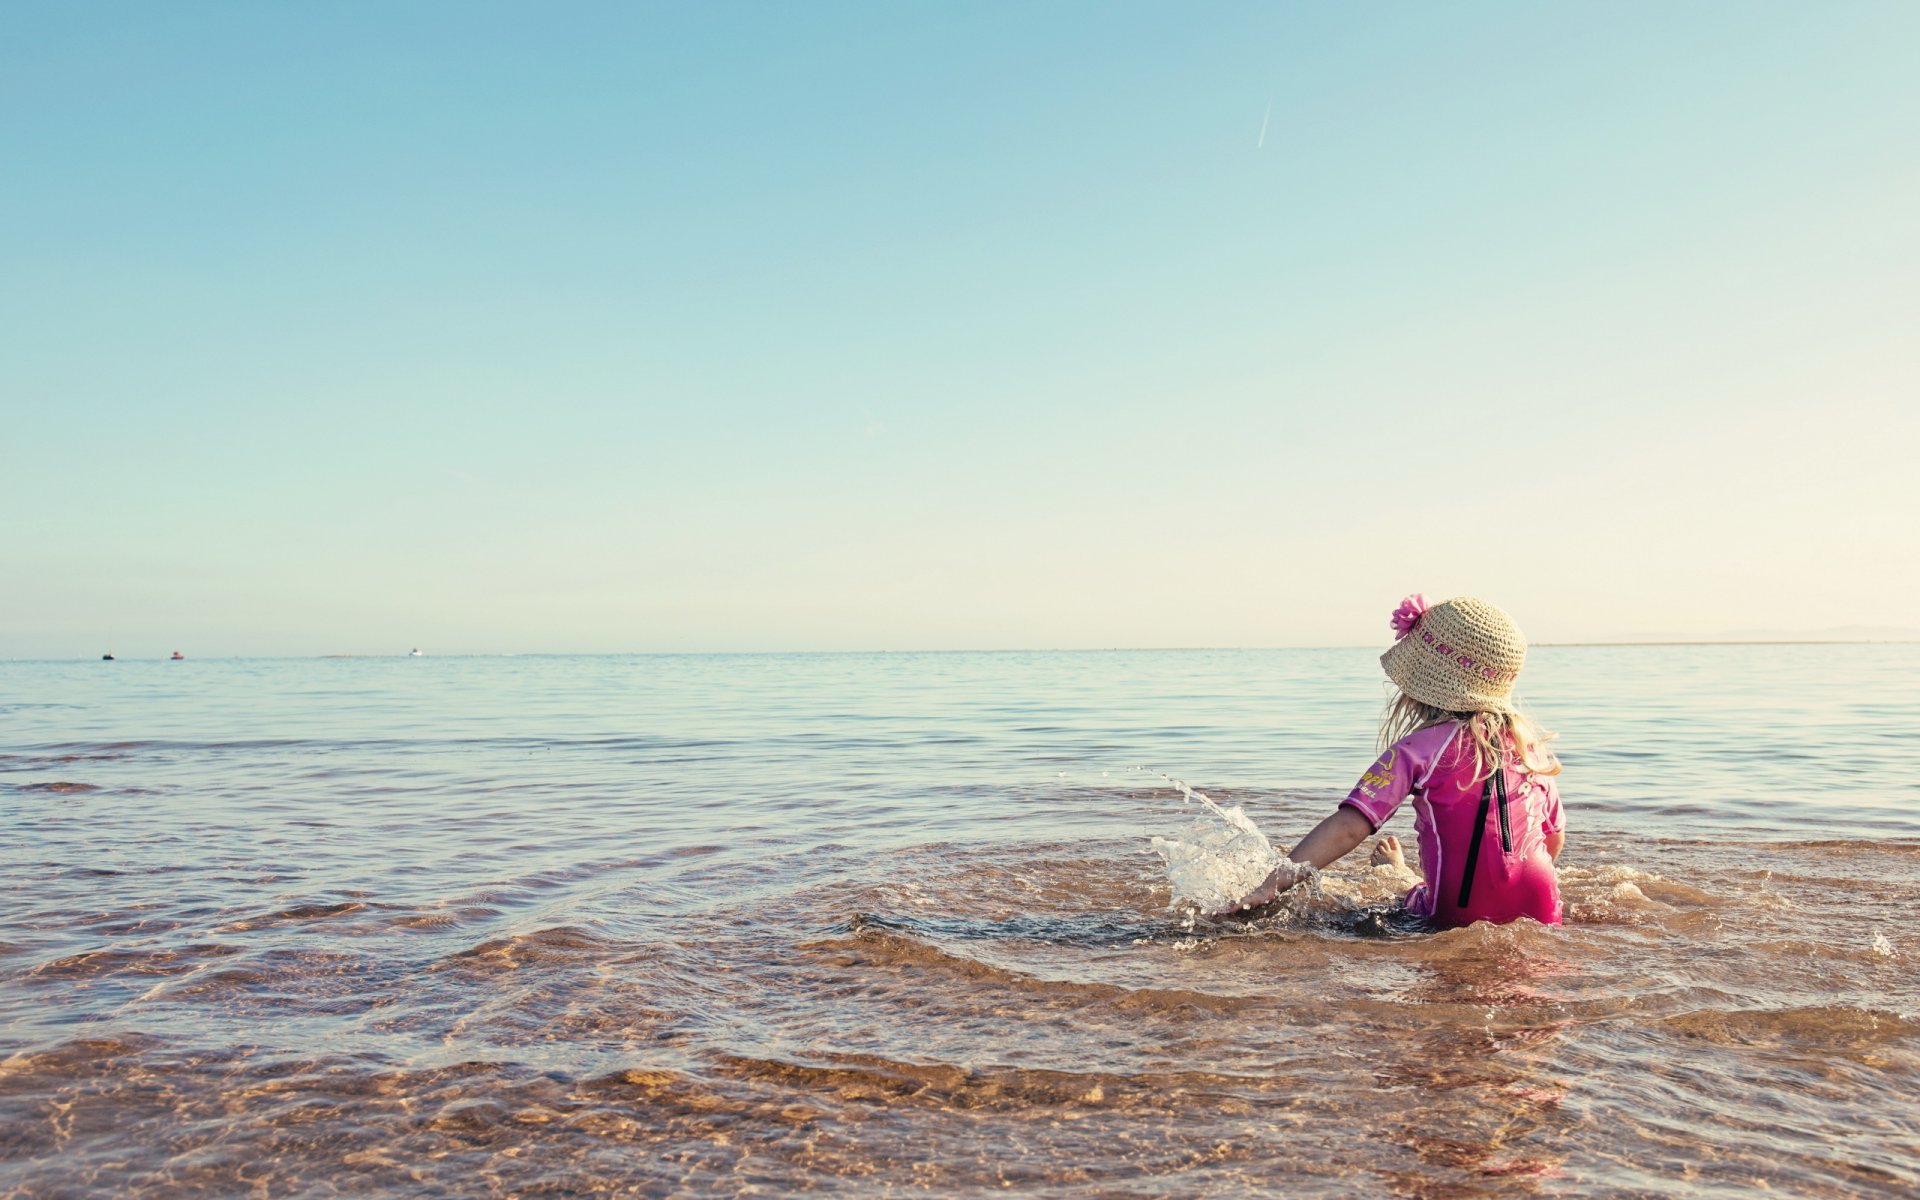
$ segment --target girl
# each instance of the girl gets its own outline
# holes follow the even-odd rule
[[[1424,877],[1403,899],[1408,912],[1443,927],[1529,918],[1551,925],[1562,921],[1554,865],[1564,843],[1564,819],[1555,781],[1561,767],[1543,745],[1552,735],[1542,733],[1511,707],[1510,694],[1526,653],[1525,637],[1505,612],[1484,600],[1461,596],[1432,606],[1418,594],[1406,599],[1392,616],[1397,641],[1380,659],[1396,690],[1381,731],[1382,754],[1336,810],[1307,835],[1256,890],[1225,912],[1263,905],[1308,874],[1298,864],[1324,869],[1382,827],[1409,795],[1413,797],[1420,872]],[[1397,839],[1382,837],[1371,862],[1406,868]]]

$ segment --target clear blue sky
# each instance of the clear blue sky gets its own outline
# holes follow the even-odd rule
[[[1509,607],[1537,640],[1913,624],[1920,579],[1920,3],[1452,4],[74,4],[13,2],[0,15],[0,656],[299,653],[1375,643],[1402,593],[1481,593]]]

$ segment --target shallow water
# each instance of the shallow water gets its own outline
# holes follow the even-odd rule
[[[1527,671],[1536,712],[1564,734],[1569,924],[1417,933],[1385,916],[1388,885],[1357,856],[1258,921],[1186,926],[1149,844],[1200,814],[1162,775],[1184,780],[1291,842],[1338,799],[1368,762],[1382,687],[1367,651],[312,660],[0,664],[0,852],[0,1196],[267,1195],[891,1194],[1585,1196],[1913,1195],[1920,1181],[1920,646],[1537,648]]]

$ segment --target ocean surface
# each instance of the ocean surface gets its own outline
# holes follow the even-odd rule
[[[1359,852],[1257,919],[1211,922],[1177,906],[1152,842],[1214,821],[1174,780],[1243,812],[1281,847],[1298,840],[1370,763],[1384,686],[1371,650],[132,661],[0,664],[0,1196],[981,1196],[1915,1196],[1920,1173],[1920,645],[1536,647],[1522,683],[1530,711],[1559,733],[1570,840],[1560,866],[1570,923],[1422,932],[1390,919],[1390,888]]]

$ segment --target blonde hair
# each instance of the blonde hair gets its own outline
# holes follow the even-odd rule
[[[1527,773],[1552,776],[1561,773],[1561,764],[1545,744],[1558,735],[1543,729],[1514,709],[1464,712],[1448,711],[1418,700],[1397,690],[1384,711],[1379,741],[1382,751],[1414,732],[1448,722],[1461,722],[1469,731],[1474,752],[1476,781],[1491,776],[1496,767],[1511,759]]]

